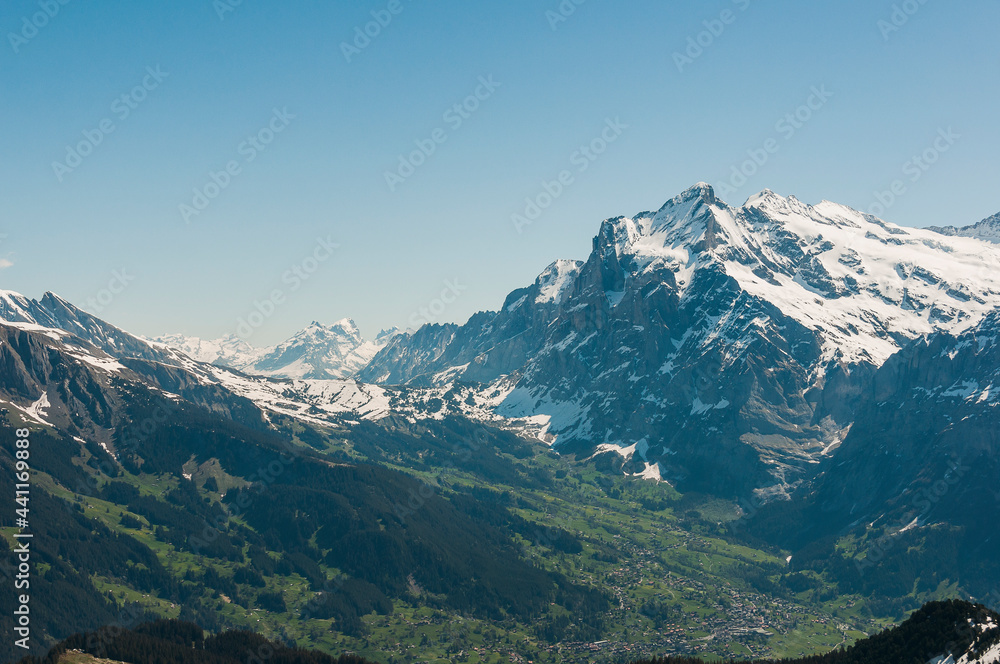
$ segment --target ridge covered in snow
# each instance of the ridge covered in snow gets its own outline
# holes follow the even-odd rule
[[[383,331],[375,341],[365,341],[353,320],[345,318],[327,326],[315,321],[286,340],[273,346],[262,348],[254,347],[236,335],[228,335],[219,339],[209,341],[177,334],[161,336],[151,340],[180,351],[199,361],[231,368],[247,373],[272,377],[298,379],[338,380],[351,377],[364,367],[397,331]]]
[[[736,280],[745,292],[772,304],[804,326],[819,332],[824,339],[825,359],[880,364],[909,340],[938,331],[963,332],[1000,304],[1000,249],[974,238],[944,237],[931,230],[900,227],[828,200],[812,206],[766,189],[736,209],[716,198],[710,186],[701,183],[665,204],[658,212],[609,220],[619,258],[629,257],[637,272],[666,265],[675,274],[682,294],[694,270],[717,266]]]
[[[962,227],[951,226],[939,227],[929,227],[928,229],[945,235],[967,237],[975,238],[995,243],[1000,243],[1000,212],[973,225]]]

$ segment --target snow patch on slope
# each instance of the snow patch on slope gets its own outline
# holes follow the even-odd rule
[[[535,281],[540,290],[535,302],[540,303],[549,303],[560,304],[565,293],[572,285],[579,273],[583,263],[579,261],[563,260],[557,260],[547,267]]]
[[[47,394],[43,392],[40,398],[31,405],[25,411],[31,418],[40,423],[45,424],[49,424],[45,418],[47,415],[47,409],[51,407]]]

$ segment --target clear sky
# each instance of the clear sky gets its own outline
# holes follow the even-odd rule
[[[565,0],[509,0],[488,2],[204,0],[151,1],[3,0],[0,14],[0,287],[37,297],[51,290],[132,332],[148,335],[177,332],[209,338],[229,333],[277,289],[281,297],[250,341],[272,344],[311,322],[353,317],[366,335],[414,320],[463,321],[474,311],[498,308],[509,290],[528,284],[554,258],[586,258],[601,219],[655,208],[698,180],[713,183],[731,205],[766,187],[811,203],[827,199],[869,210],[897,180],[902,193],[880,215],[900,225],[970,224],[1000,210],[998,193],[1000,5],[996,0],[847,0],[827,4],[797,0]],[[526,213],[526,198],[546,200],[544,181],[557,195],[532,223],[516,229],[511,215]],[[746,165],[746,183],[732,173],[755,153],[761,165]],[[328,258],[317,238],[339,244]],[[602,154],[578,152],[591,144]]]

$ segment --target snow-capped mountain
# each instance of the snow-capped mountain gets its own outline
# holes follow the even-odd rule
[[[548,267],[532,286],[512,292],[499,312],[479,313],[463,326],[430,326],[392,340],[358,376],[365,381],[419,385],[461,382],[480,384],[479,399],[502,415],[535,418],[563,451],[620,454],[627,472],[665,478],[709,491],[739,492],[772,484],[771,492],[785,492],[837,448],[850,428],[861,392],[879,366],[911,340],[939,331],[962,334],[1000,304],[1000,247],[974,239],[896,226],[832,202],[810,205],[765,190],[736,209],[719,200],[710,186],[701,183],[666,203],[660,210],[604,221],[586,263],[558,263]]]
[[[227,367],[251,374],[283,378],[329,380],[345,379],[354,375],[367,364],[384,345],[397,333],[396,329],[384,331],[373,341],[365,341],[353,320],[346,318],[327,326],[315,321],[280,344],[263,348],[254,347],[235,334],[209,341],[177,334],[160,336],[150,341],[176,349],[199,361]]]
[[[189,354],[162,343],[141,339],[87,313],[49,292],[38,301],[10,291],[0,291],[0,405],[21,413],[32,422],[78,433],[95,442],[113,446],[115,429],[130,425],[126,408],[136,394],[151,392],[178,402],[185,401],[253,428],[267,427],[271,422],[294,418],[313,425],[342,426],[365,420],[379,420],[393,414],[409,418],[441,419],[449,415],[466,415],[502,426],[533,432],[531,422],[510,421],[486,409],[455,400],[461,390],[384,388],[347,379],[293,378],[249,373],[206,361],[228,345],[185,340]],[[324,330],[360,338],[351,320],[326,328],[314,325],[292,339],[316,339],[324,360],[331,355]],[[399,333],[395,328],[381,332],[372,346],[385,343]],[[288,342],[283,351],[295,354],[301,347]],[[132,395],[123,399],[121,388]]]
[[[967,237],[975,238],[995,243],[1000,243],[1000,213],[998,213],[978,223],[969,226],[961,227],[950,226],[940,227],[931,227],[928,229],[945,235]]]
[[[424,459],[434,456],[478,469],[484,467],[513,479],[540,484],[524,463],[512,464],[502,451],[529,451],[525,442],[458,418],[415,426],[418,410],[389,418],[390,401],[403,393],[346,381],[297,381],[254,376],[199,362],[177,351],[149,344],[48,295],[41,303],[6,291],[0,295],[6,320],[0,320],[0,433],[4,440],[2,465],[11,489],[29,451],[15,449],[14,436],[31,440],[31,553],[40,573],[32,577],[32,615],[42,616],[31,638],[64,638],[70,629],[48,618],[71,616],[75,625],[92,630],[123,615],[96,580],[110,573],[119,584],[160,604],[157,593],[197,609],[201,595],[174,594],[183,576],[168,573],[153,550],[122,528],[111,529],[108,503],[123,514],[132,508],[160,543],[221,565],[243,556],[237,528],[270,549],[268,529],[294,526],[298,566],[332,564],[359,581],[372,569],[394,570],[391,585],[401,600],[418,584],[438,597],[459,597],[455,611],[468,610],[467,570],[493,569],[494,584],[481,592],[493,603],[489,615],[506,615],[526,587],[534,597],[553,598],[554,576],[527,563],[499,511],[481,512],[473,500],[459,501],[424,493],[418,510],[411,501],[423,485],[405,471],[385,467],[410,463],[424,467]],[[354,458],[327,447],[347,436],[365,452]],[[320,543],[344,554],[343,560],[326,557],[309,543],[321,530]],[[390,545],[381,533],[365,551],[355,545],[371,534],[396,531]],[[478,451],[471,464],[458,453],[472,443]],[[153,496],[140,494],[139,482],[161,487]],[[581,584],[577,606],[595,595]],[[537,603],[526,603],[524,621],[534,618]],[[435,418],[441,406],[428,404],[419,410]],[[270,568],[275,583],[286,584],[286,573]],[[228,519],[238,508],[250,527]],[[511,578],[531,579],[530,584],[509,588]],[[331,536],[329,524],[346,525]],[[344,601],[354,602],[350,584]],[[371,583],[364,592],[383,592]],[[453,586],[435,585],[446,577]]]
[[[14,323],[33,323],[41,311],[36,302],[16,292],[4,290],[0,290],[0,319]]]
[[[261,356],[250,368],[251,372],[265,375],[300,378],[329,379],[340,379],[352,376],[373,358],[379,347],[363,338],[353,320],[343,319],[328,327],[314,321],[308,326]]]
[[[817,473],[847,436],[878,368],[912,340],[935,333],[967,334],[1000,304],[1000,247],[982,240],[896,226],[829,201],[812,206],[765,191],[735,209],[717,198],[709,185],[698,184],[655,211],[603,221],[587,261],[556,261],[529,286],[512,292],[499,311],[478,313],[463,325],[427,325],[415,331],[383,333],[374,343],[364,340],[351,320],[311,325],[278,346],[257,350],[234,336],[210,342],[175,335],[146,343],[48,293],[38,302],[9,292],[0,296],[0,317],[16,325],[65,330],[154,380],[160,388],[206,404],[221,388],[268,411],[324,420],[358,407],[357,417],[419,411],[415,403],[440,402],[433,416],[455,413],[492,421],[506,419],[522,431],[532,431],[565,452],[618,460],[625,472],[721,494],[783,494]],[[386,385],[410,388],[386,393]]]
[[[0,401],[6,401],[17,410],[33,409],[36,422],[83,432],[101,442],[108,442],[119,416],[112,416],[112,386],[122,381],[177,399],[181,399],[252,427],[264,426],[270,413],[296,417],[310,409],[324,421],[347,414],[354,418],[385,415],[388,411],[380,391],[356,385],[353,381],[323,381],[294,388],[299,397],[287,395],[292,381],[262,377],[248,377],[228,368],[204,363],[166,345],[141,339],[82,310],[49,291],[38,301],[6,290],[0,293],[0,340],[10,346],[4,378],[10,391],[0,384]],[[70,387],[67,376],[75,372],[81,387]],[[56,404],[49,417],[41,416],[44,404]]]
[[[197,337],[191,337],[179,334],[170,334],[146,340],[155,343],[161,344],[179,351],[198,361],[238,369],[242,369],[250,366],[265,353],[267,349],[258,349],[236,335],[232,334],[213,340],[204,340]]]
[[[976,588],[976,569],[1000,575],[1000,542],[991,536],[1000,495],[993,490],[1000,467],[996,389],[1000,373],[1000,246],[978,239],[899,227],[828,201],[813,206],[766,191],[736,209],[719,200],[708,185],[697,185],[655,211],[603,221],[587,261],[556,261],[529,286],[511,292],[499,311],[478,313],[463,325],[427,325],[415,331],[384,334],[368,346],[349,320],[329,327],[313,324],[281,345],[265,350],[240,371],[203,361],[252,353],[237,340],[145,342],[48,293],[37,301],[9,292],[0,293],[0,402],[14,418],[56,428],[112,452],[149,403],[167,401],[213,413],[251,430],[312,428],[347,435],[369,427],[434,420],[477,421],[539,438],[604,470],[673,483],[680,491],[771,503],[760,511],[788,509],[777,521],[808,543],[850,528],[906,527],[905,536],[936,538],[926,549],[939,552],[938,568],[959,572],[963,587]],[[317,379],[312,376],[366,363],[353,380]],[[755,522],[762,529],[776,521],[762,515]],[[277,377],[283,370],[303,377]]]
[[[410,433],[456,451],[485,423],[553,443],[556,449],[604,471],[670,482],[683,492],[697,490],[755,506],[748,532],[784,545],[773,532],[793,533],[796,562],[832,548],[833,537],[849,531],[860,562],[884,560],[877,574],[835,567],[839,591],[868,598],[865,583],[894,578],[896,570],[918,570],[918,578],[901,574],[900,596],[952,586],[979,598],[995,592],[989,581],[1000,577],[1000,538],[995,538],[1000,466],[1000,246],[974,237],[898,227],[832,202],[810,205],[766,191],[735,208],[718,199],[708,185],[696,185],[655,211],[603,221],[586,261],[555,261],[530,284],[511,293],[498,311],[478,313],[463,325],[432,325],[366,342],[349,319],[327,326],[314,323],[276,347],[256,350],[233,336],[212,342],[176,336],[144,341],[48,293],[38,300],[0,290],[0,424],[44,429],[46,462],[80,455],[92,471],[102,459],[190,479],[192,459],[217,464],[231,477],[252,477],[271,445],[288,439],[319,460],[332,440],[362,451],[373,439],[413,452]],[[900,638],[918,662],[1000,662],[996,615],[948,610],[940,617],[948,635],[955,620],[970,627],[957,645]],[[72,490],[85,467],[63,462],[55,481]],[[870,661],[891,661],[876,638]],[[380,481],[365,472],[356,480],[378,489]]]

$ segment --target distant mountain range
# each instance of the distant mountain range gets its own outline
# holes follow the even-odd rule
[[[6,538],[31,526],[31,646],[36,650],[74,632],[119,623],[123,604],[133,612],[130,625],[152,605],[155,616],[182,603],[184,614],[216,627],[235,617],[220,604],[238,605],[240,624],[259,626],[258,611],[298,621],[303,611],[343,634],[365,635],[364,615],[393,613],[393,601],[429,594],[433,607],[472,616],[507,616],[529,624],[557,600],[591,616],[609,606],[604,594],[526,562],[513,536],[531,536],[531,525],[500,506],[485,507],[466,495],[445,496],[387,462],[418,464],[429,448],[453,468],[474,468],[482,477],[501,477],[519,486],[537,485],[536,470],[508,455],[514,451],[524,459],[527,445],[516,436],[464,420],[441,422],[423,395],[345,381],[272,379],[200,362],[176,350],[143,341],[48,294],[38,301],[0,290],[0,489],[13,496],[17,464],[25,465],[14,438],[30,439],[30,501],[19,531],[10,515],[0,521]],[[0,594],[0,626],[13,634],[16,594]],[[348,455],[330,443],[346,435],[366,454]],[[454,451],[465,440],[476,441],[475,465]],[[296,599],[290,611],[282,595],[294,586]],[[10,645],[0,662],[24,654]],[[172,565],[178,555],[193,565],[183,570]],[[407,426],[419,416],[428,422],[415,431]],[[11,581],[12,566],[0,570]]]
[[[288,559],[321,556],[310,542],[322,532],[318,514],[335,509],[350,527],[321,535],[329,545],[361,536],[367,548],[346,562],[322,546],[328,564],[378,587],[379,607],[430,582],[438,560],[457,585],[459,563],[485,538],[498,562],[482,587],[495,601],[506,577],[529,574],[510,539],[524,524],[470,502],[436,501],[434,515],[462,531],[439,532],[427,514],[397,525],[398,506],[413,501],[414,481],[399,468],[425,473],[431,460],[459,463],[511,486],[536,486],[545,468],[527,469],[511,460],[531,458],[522,447],[530,437],[604,474],[668,483],[681,494],[718,498],[742,512],[742,534],[795,553],[787,563],[799,575],[834,569],[840,584],[863,597],[950,587],[983,598],[1000,571],[1000,538],[995,537],[1000,462],[1000,246],[990,239],[997,217],[963,229],[906,229],[830,201],[812,205],[765,190],[737,209],[718,199],[710,186],[700,183],[653,211],[603,221],[585,261],[556,260],[530,284],[509,294],[499,310],[477,313],[464,324],[430,325],[365,341],[351,320],[311,325],[277,346],[257,350],[234,336],[210,342],[177,335],[143,340],[47,292],[38,300],[0,290],[0,423],[29,424],[53,437],[39,457],[61,493],[96,496],[95,490],[72,489],[94,472],[110,483],[120,471],[184,478],[217,503],[246,486],[287,442],[309,450],[309,465],[282,479],[282,504],[266,510],[272,546],[309,511]],[[527,575],[523,619],[551,601],[552,578]],[[149,507],[151,529],[160,513],[121,486],[122,495],[99,493],[111,504]],[[186,547],[193,536],[179,517],[156,536]],[[457,454],[483,431],[503,454]],[[565,600],[604,606],[561,577],[554,577]],[[171,500],[201,515],[210,503],[182,492]],[[415,582],[387,550],[425,571]],[[70,587],[90,587],[84,606],[101,595],[67,570]],[[336,463],[324,457],[333,439],[346,445]],[[392,571],[365,577],[371,556]],[[356,466],[361,457],[379,458],[392,468]],[[234,557],[243,533],[217,555]],[[419,547],[405,536],[409,526],[423,534]],[[347,607],[343,619],[357,622],[360,609]],[[360,498],[376,484],[375,504]],[[109,575],[135,574],[123,563]],[[61,565],[59,549],[45,563]],[[440,596],[459,591],[445,583]]]
[[[383,331],[373,342],[364,340],[353,320],[345,318],[329,326],[314,322],[285,341],[275,346],[263,348],[254,347],[235,334],[209,341],[177,334],[166,335],[148,340],[179,350],[199,361],[228,367],[252,374],[289,378],[312,379],[342,379],[351,377],[360,371],[398,330]]]
[[[975,238],[995,243],[1000,243],[1000,212],[978,223],[969,226],[961,227],[950,226],[940,227],[930,227],[929,229],[945,235]]]

